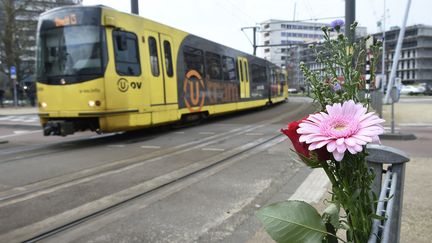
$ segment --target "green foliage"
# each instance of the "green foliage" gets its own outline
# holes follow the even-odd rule
[[[360,243],[367,242],[372,228],[372,219],[380,217],[375,215],[376,197],[370,190],[375,176],[368,168],[366,162],[367,153],[364,146],[362,151],[355,154],[345,153],[341,162],[331,159],[321,162],[314,151],[309,151],[310,158],[298,153],[304,163],[312,168],[323,168],[332,185],[331,203],[321,217],[315,209],[305,202],[293,201],[283,202],[270,205],[259,210],[257,215],[272,238],[278,242],[317,242],[334,243],[338,241]],[[329,27],[323,27],[325,40],[323,44],[314,48],[317,63],[322,65],[323,69],[318,71],[311,70],[303,62],[301,68],[311,88],[312,95],[319,104],[321,112],[325,110],[327,105],[352,100],[357,103],[369,104],[365,80],[361,77],[365,73],[366,49],[366,43],[370,37],[365,38],[355,43],[350,43],[344,35],[339,32],[341,27],[335,27],[337,34],[336,38],[330,37],[330,31]],[[374,73],[381,42],[376,42],[369,47],[370,54],[375,57],[371,63],[371,80],[374,80]],[[338,230],[346,230],[346,241],[338,238],[336,234]],[[340,216],[340,207],[345,212],[345,216]],[[355,24],[351,26],[351,31],[355,30]]]
[[[350,43],[347,37],[337,30],[337,38],[330,37],[330,27],[323,27],[324,35],[324,43],[319,46],[310,46],[315,50],[316,63],[322,66],[322,70],[311,70],[305,63],[301,63],[300,67],[306,78],[306,82],[310,85],[313,96],[321,106],[321,110],[325,110],[326,105],[330,105],[334,103],[342,103],[347,100],[352,100],[357,103],[360,102],[368,105],[369,101],[365,97],[365,81],[362,76],[365,72],[365,63],[367,54],[365,48],[366,44],[371,37],[369,36],[354,43]],[[370,52],[375,57],[371,65],[372,81],[374,78],[374,73],[380,50],[381,42],[378,41],[370,46]],[[352,30],[354,31],[356,23]]]
[[[273,239],[277,242],[316,243],[321,243],[324,236],[328,234],[325,225],[316,209],[304,202],[300,201],[285,201],[283,202],[278,202],[262,208],[257,212],[257,216],[263,224],[266,230]]]

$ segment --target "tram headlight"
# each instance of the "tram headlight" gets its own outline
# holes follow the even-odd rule
[[[95,101],[90,100],[89,102],[88,100],[88,104],[90,107],[94,107],[95,105]]]
[[[41,108],[46,108],[47,107],[47,103],[45,102],[40,102],[39,105]]]
[[[88,100],[88,105],[91,107],[100,106],[101,104],[102,103],[98,100],[95,101],[91,100],[89,102]]]

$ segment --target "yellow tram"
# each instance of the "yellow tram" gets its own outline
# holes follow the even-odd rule
[[[40,119],[44,130],[44,135],[68,135],[77,131],[90,130],[98,132],[126,131],[189,119],[204,117],[281,102],[287,99],[288,92],[286,73],[274,64],[262,59],[138,16],[117,11],[105,6],[79,6],[57,8],[42,14],[39,20],[37,36],[37,93]]]

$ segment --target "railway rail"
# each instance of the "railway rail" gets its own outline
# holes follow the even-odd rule
[[[166,149],[159,149],[143,155],[117,161],[76,172],[40,181],[27,185],[0,192],[0,210],[34,199],[49,195],[61,190],[81,186],[96,180],[109,180],[113,176],[145,166],[155,165],[169,158],[174,158],[193,150],[197,150],[232,139],[238,138],[250,134],[254,134],[253,139],[243,145],[222,151],[213,151],[212,155],[204,159],[191,161],[179,168],[156,175],[152,178],[121,188],[117,191],[106,194],[82,204],[67,209],[61,212],[33,222],[29,224],[6,231],[0,236],[0,240],[8,242],[12,240],[35,242],[60,234],[68,229],[81,224],[123,206],[136,199],[145,197],[151,193],[157,193],[160,189],[174,186],[179,182],[195,176],[205,171],[207,173],[215,168],[245,156],[249,156],[261,150],[284,140],[278,133],[261,134],[255,131],[281,120],[287,114],[281,114],[256,124],[238,128],[229,131],[216,134]],[[296,113],[308,108],[308,105],[301,105],[290,112]]]

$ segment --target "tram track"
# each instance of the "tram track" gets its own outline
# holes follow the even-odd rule
[[[278,121],[286,115],[279,115],[269,119],[265,120],[254,126],[249,125],[244,127],[213,135],[169,148],[155,151],[138,156],[119,160],[78,171],[42,180],[26,185],[13,188],[0,192],[0,208],[10,204],[30,199],[39,196],[44,195],[63,188],[96,179],[104,176],[108,176],[117,173],[139,166],[169,157],[185,153],[194,149],[201,148],[212,144],[216,144],[222,141],[236,136],[245,134]],[[303,105],[300,105],[290,112],[296,114],[304,108]],[[129,140],[136,142],[135,137]],[[49,154],[47,151],[43,154]],[[65,143],[72,143],[70,141]]]
[[[210,170],[216,166],[228,161],[233,160],[247,153],[252,153],[260,147],[265,148],[273,144],[283,141],[282,135],[278,134],[268,137],[263,137],[254,141],[211,157],[202,161],[198,161],[178,170],[157,177],[153,179],[116,193],[104,197],[81,206],[62,213],[25,227],[17,229],[13,231],[0,236],[0,240],[8,241],[12,239],[27,242],[37,242],[53,236],[78,225],[98,217],[99,216],[123,206],[132,201],[143,197],[164,187],[169,186],[202,172]]]
[[[249,132],[263,126],[264,125],[256,126],[235,129],[180,145],[170,148],[156,151],[139,156],[120,160],[99,166],[86,169],[76,172],[47,179],[23,186],[13,188],[6,191],[0,192],[0,208],[10,204],[30,199],[34,197],[46,194],[65,187],[74,185],[105,176],[131,169],[144,164],[153,162],[172,156],[187,152],[193,149],[199,148],[223,141],[223,140]]]
[[[258,147],[265,146],[281,139],[280,134],[271,136],[262,134],[264,136],[257,136],[255,140],[242,146],[224,151],[201,161],[192,161],[186,166],[155,177],[151,179],[124,189],[77,206],[30,223],[22,227],[18,227],[3,233],[0,237],[0,241],[25,241],[32,242],[39,241],[99,216],[124,205],[133,200],[144,197],[149,194],[167,186],[173,185],[177,182],[193,176],[201,172],[208,170],[227,161],[232,160],[252,151]],[[48,194],[69,187],[77,186],[96,179],[107,178],[112,175],[128,170],[132,170],[136,167],[163,160],[169,157],[174,157],[192,150],[215,144],[221,143],[225,140],[251,133],[258,129],[280,121],[287,114],[283,114],[267,119],[256,124],[242,127],[196,140],[170,148],[158,150],[145,155],[116,161],[77,172],[41,181],[21,187],[14,188],[0,193],[0,208]],[[294,114],[299,114],[305,107],[301,105],[290,111]]]

